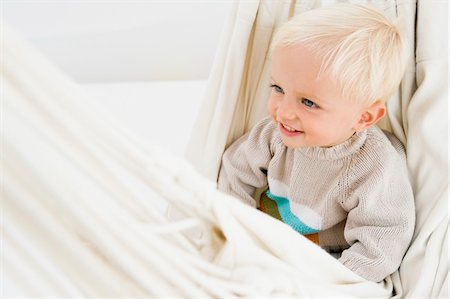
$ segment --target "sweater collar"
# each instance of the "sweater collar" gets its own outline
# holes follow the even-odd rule
[[[332,160],[341,159],[346,157],[354,153],[359,149],[360,149],[366,140],[367,136],[367,130],[360,132],[356,133],[351,137],[344,142],[340,144],[328,148],[322,147],[307,147],[294,149],[304,155],[309,157],[313,159],[322,160]]]

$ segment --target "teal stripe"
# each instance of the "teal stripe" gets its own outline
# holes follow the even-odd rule
[[[319,232],[319,230],[311,228],[300,220],[297,216],[293,214],[290,208],[289,201],[288,199],[283,197],[277,196],[272,194],[269,189],[266,193],[268,198],[274,201],[278,205],[278,210],[283,221],[284,222],[292,227],[293,229],[302,234],[305,235],[311,234]]]

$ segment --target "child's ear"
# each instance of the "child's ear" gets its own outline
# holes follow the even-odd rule
[[[353,128],[356,132],[360,132],[372,126],[373,125],[385,115],[386,111],[386,107],[383,101],[376,101],[373,103],[367,108],[365,110],[361,115],[360,119]]]

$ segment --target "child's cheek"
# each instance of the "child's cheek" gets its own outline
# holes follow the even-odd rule
[[[273,118],[276,113],[276,101],[272,98],[274,97],[270,97],[268,101],[267,107],[268,111]]]

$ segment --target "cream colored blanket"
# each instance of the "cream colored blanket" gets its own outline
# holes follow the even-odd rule
[[[116,297],[121,296],[147,298],[171,296],[181,298],[196,297],[209,298],[271,296],[295,297],[299,296],[389,297],[392,287],[391,281],[380,284],[364,281],[318,247],[284,225],[216,191],[215,185],[204,179],[184,161],[139,143],[115,126],[114,122],[89,103],[89,98],[72,82],[30,47],[6,31],[4,48],[3,113],[2,171],[3,177],[2,202],[3,285],[2,295],[6,297]],[[161,203],[172,203],[184,218],[170,224],[161,213]]]

